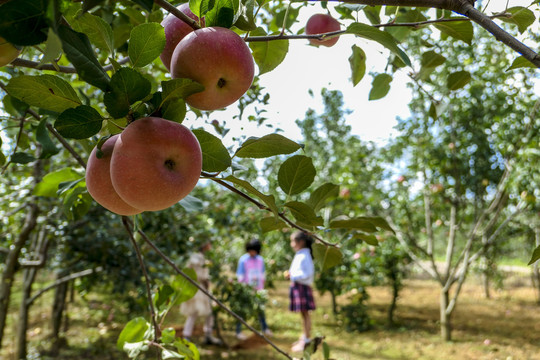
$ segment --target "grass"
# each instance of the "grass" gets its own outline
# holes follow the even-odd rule
[[[390,297],[388,289],[381,287],[370,288],[370,314],[375,323],[374,330],[362,333],[349,333],[344,330],[341,321],[332,316],[329,296],[317,296],[318,309],[313,313],[314,333],[325,336],[333,359],[349,360],[370,359],[388,360],[393,359],[445,359],[452,360],[475,359],[487,360],[504,359],[521,359],[540,360],[540,307],[536,304],[533,289],[526,286],[525,278],[507,285],[505,290],[493,291],[493,299],[483,299],[481,286],[473,281],[465,285],[454,315],[454,341],[449,343],[442,342],[439,337],[438,318],[438,286],[429,280],[408,280],[399,301],[396,316],[399,326],[395,329],[385,328],[386,310]],[[105,294],[78,298],[70,305],[70,327],[66,335],[68,346],[54,360],[81,359],[91,360],[126,359],[125,355],[114,349],[118,334],[127,318],[134,316],[112,302]],[[258,360],[285,359],[256,337],[239,344],[234,338],[233,322],[220,315],[220,324],[227,326],[222,332],[229,348],[200,346],[202,360],[219,359]],[[287,311],[287,283],[277,283],[277,288],[269,292],[271,301],[267,310],[268,322],[274,334],[272,341],[289,353],[290,344],[297,339],[301,331],[299,315]],[[38,356],[38,352],[48,348],[50,297],[39,301],[33,311],[29,334],[31,359],[49,360],[54,357]],[[0,359],[14,360],[13,349],[9,344],[16,319],[15,308],[10,318],[8,342],[0,354]],[[180,329],[184,320],[176,312],[170,319],[168,324]],[[200,326],[195,341],[202,342]],[[323,359],[319,351],[311,359]],[[346,303],[346,298],[339,298],[340,303]]]

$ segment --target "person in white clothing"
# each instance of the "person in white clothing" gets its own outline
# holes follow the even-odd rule
[[[290,303],[289,310],[295,312],[300,312],[302,316],[303,333],[300,339],[294,343],[291,350],[294,352],[303,352],[305,348],[310,342],[311,324],[310,311],[316,308],[314,300],[312,287],[314,280],[314,266],[311,246],[313,242],[312,236],[305,232],[297,231],[290,236],[290,244],[292,249],[296,252],[286,277],[291,280],[290,291]]]
[[[183,330],[183,337],[191,342],[194,326],[198,317],[205,317],[205,322],[203,328],[205,339],[204,344],[222,345],[222,341],[212,335],[214,324],[214,319],[210,299],[199,289],[193,298],[181,304],[180,311],[186,318]],[[201,245],[198,252],[192,254],[187,262],[186,267],[192,268],[197,275],[197,280],[205,289],[209,289],[209,271],[206,265],[206,260],[204,254],[211,249],[211,242],[207,241]]]

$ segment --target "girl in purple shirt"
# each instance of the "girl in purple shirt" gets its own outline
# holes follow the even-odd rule
[[[246,243],[246,254],[242,255],[239,260],[236,273],[239,282],[248,284],[257,290],[264,290],[265,274],[265,267],[264,260],[260,254],[261,248],[261,242],[257,239],[253,239]],[[260,311],[259,318],[261,324],[262,332],[268,336],[272,335],[271,331],[268,328],[264,312]],[[242,328],[241,323],[238,321],[236,329],[236,336],[239,340],[243,340],[247,339],[247,336],[241,332]]]

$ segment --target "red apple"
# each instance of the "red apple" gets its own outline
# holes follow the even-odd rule
[[[406,180],[405,176],[401,175],[397,178],[397,182],[401,184],[402,183]]]
[[[342,188],[344,189],[341,189],[339,194],[341,198],[348,199],[350,196],[350,189],[346,188]]]
[[[160,58],[166,68],[170,71],[171,58],[175,48],[181,39],[183,39],[186,35],[194,30],[192,27],[174,15],[170,13],[161,23],[165,30],[166,42],[165,47],[160,56]],[[188,3],[184,3],[178,6],[179,10],[194,20],[199,21],[198,17],[191,12]],[[204,25],[204,19],[203,21],[203,27]]]
[[[149,117],[135,120],[122,132],[114,148],[111,161],[111,178],[113,186],[121,198],[131,206],[148,211],[158,211],[172,206],[191,192],[196,185],[200,176],[202,165],[202,153],[198,140],[188,128],[181,124],[155,117]]]
[[[254,75],[254,64],[252,55],[248,47],[241,37],[231,30],[220,27],[210,27],[196,30],[188,34],[179,42],[174,51],[171,61],[171,74],[173,78],[187,78],[197,81],[205,87],[204,91],[186,97],[186,103],[200,110],[214,110],[225,107],[235,102],[248,90],[252,83]]]
[[[86,185],[88,191],[95,201],[107,209],[120,215],[135,215],[143,211],[129,205],[124,201],[120,197],[115,190],[111,181],[110,170],[111,156],[115,145],[118,139],[119,135],[114,135],[104,142],[101,148],[103,155],[100,159],[96,156],[97,150],[97,146],[93,149],[87,162],[86,175]]]
[[[337,31],[341,29],[340,23],[334,18],[327,14],[315,14],[308,19],[305,29],[306,34],[311,35],[320,34]],[[317,46],[321,45],[325,46],[330,47],[336,44],[340,36],[337,36],[332,38],[324,40],[310,39],[310,44]]]
[[[0,37],[0,67],[6,65],[10,63],[17,58],[21,51],[14,46],[10,43],[5,40],[4,38]]]

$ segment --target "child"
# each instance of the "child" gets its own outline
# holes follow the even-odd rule
[[[315,309],[312,287],[314,280],[314,266],[311,246],[313,242],[313,238],[308,233],[301,231],[297,231],[290,236],[290,244],[292,248],[296,253],[286,276],[291,281],[290,292],[290,311],[301,313],[303,322],[303,333],[300,339],[294,343],[291,349],[294,352],[303,352],[305,347],[310,343],[311,320],[309,311]]]
[[[258,291],[264,289],[265,275],[265,269],[264,260],[260,254],[261,248],[261,242],[257,239],[252,239],[245,244],[246,253],[239,258],[236,274],[239,282],[249,284]],[[272,335],[271,331],[268,328],[265,317],[264,311],[260,311],[259,318],[261,325],[261,329],[264,334],[268,336]],[[240,340],[246,340],[247,336],[241,332],[243,326],[238,321],[236,329],[236,337]]]
[[[192,336],[195,323],[199,316],[204,317],[205,321],[203,329],[205,334],[205,344],[221,345],[221,340],[211,335],[214,325],[214,319],[210,299],[204,293],[199,290],[193,298],[181,304],[180,312],[186,316],[186,319],[183,330],[183,337],[190,342]],[[199,247],[199,251],[191,255],[186,266],[195,270],[198,282],[206,289],[209,289],[209,271],[205,264],[206,260],[204,254],[211,249],[211,241],[206,241]]]

